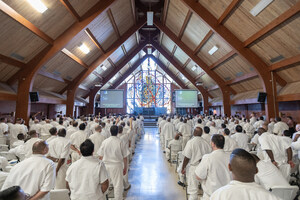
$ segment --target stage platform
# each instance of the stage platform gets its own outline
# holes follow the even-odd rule
[[[157,127],[157,121],[159,116],[153,115],[143,115],[144,119],[144,127],[150,128],[153,127]]]

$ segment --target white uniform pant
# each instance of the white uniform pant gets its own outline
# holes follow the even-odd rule
[[[188,136],[189,137],[183,136],[182,145],[182,149],[183,151],[185,147],[187,142],[189,141],[190,137]]]
[[[68,168],[66,164],[63,164],[60,168],[57,174],[56,179],[55,185],[55,189],[67,189],[66,186],[66,182],[65,177],[66,179],[66,174],[67,168]],[[57,163],[55,163],[55,164],[57,168]]]
[[[114,187],[114,199],[117,200],[122,200],[123,198],[123,193],[124,189],[123,182],[123,164],[121,163],[105,163],[108,174]]]
[[[126,170],[127,168],[126,175],[123,176],[123,184],[125,189],[127,189],[130,185],[128,180],[128,176],[129,162],[129,155],[127,158],[127,165]]]
[[[279,169],[283,175],[285,179],[289,182],[290,180],[290,176],[291,168],[289,164],[285,163],[284,163],[280,165],[279,164]]]
[[[187,187],[187,191],[189,195],[189,200],[197,200],[198,198],[198,188],[199,182],[196,178],[195,174],[195,170],[197,166],[190,166],[188,171],[186,172],[188,177],[187,178],[187,182],[188,186]]]

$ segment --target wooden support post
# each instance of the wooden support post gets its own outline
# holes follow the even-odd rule
[[[224,92],[223,93],[223,108],[224,116],[231,116],[231,111],[230,98],[230,94],[226,91]]]
[[[75,98],[76,90],[67,90],[67,97],[66,112],[66,116],[68,116],[73,117],[74,115],[74,106]]]

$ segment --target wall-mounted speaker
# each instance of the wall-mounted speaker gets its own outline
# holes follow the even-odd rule
[[[267,93],[261,92],[259,92],[258,95],[257,101],[261,103],[264,103],[266,99],[267,95]]]
[[[31,92],[29,93],[30,97],[30,101],[33,102],[38,102],[39,100],[39,96],[38,92]]]

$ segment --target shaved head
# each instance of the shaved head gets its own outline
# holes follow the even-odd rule
[[[243,149],[237,148],[231,153],[230,157],[229,170],[232,171],[233,180],[235,180],[243,182],[254,182],[254,177],[257,172],[256,163],[256,161],[252,155],[248,152]]]
[[[48,153],[48,145],[46,141],[41,140],[36,142],[33,145],[32,150],[33,154],[43,154],[43,155]]]
[[[194,134],[193,132],[194,136],[201,136],[203,131],[202,132],[202,128],[200,127],[196,127],[194,130]]]

